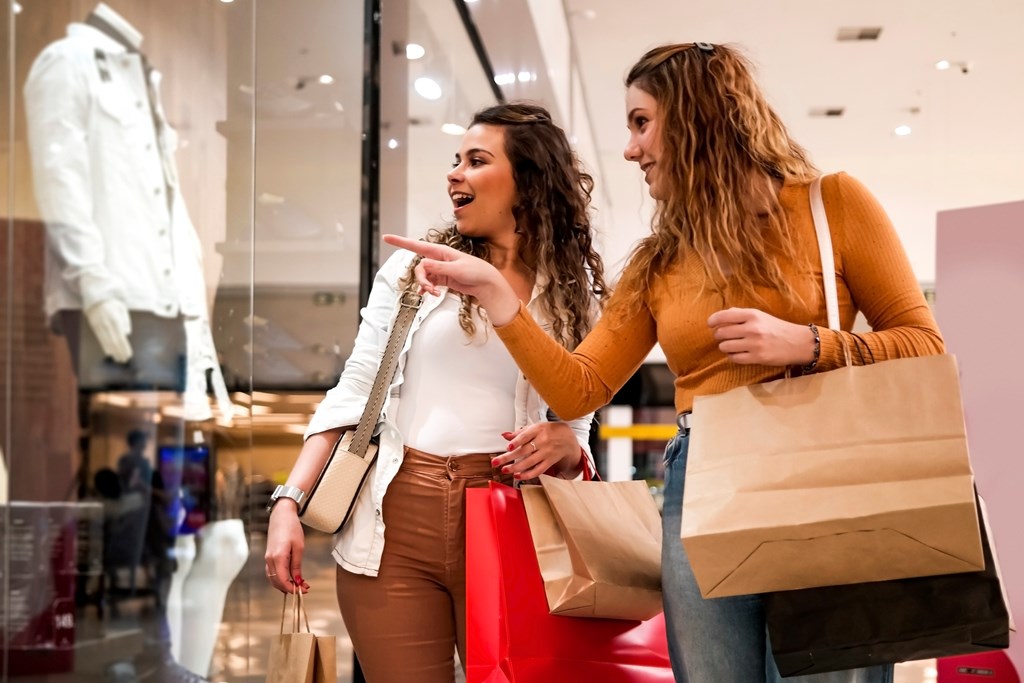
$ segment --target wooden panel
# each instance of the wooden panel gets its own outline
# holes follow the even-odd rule
[[[78,463],[78,425],[76,391],[68,353],[62,339],[49,332],[42,310],[43,248],[43,225],[37,221],[17,220],[0,224],[0,263],[11,268],[10,277],[0,278],[0,318],[6,326],[0,337],[0,364],[10,368],[10,383],[6,372],[0,374],[0,416],[10,415],[10,420],[0,420],[0,443],[5,444],[5,455],[9,468],[10,498],[14,500],[52,501],[67,499],[74,491],[73,479]]]

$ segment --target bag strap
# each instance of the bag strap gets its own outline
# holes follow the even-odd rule
[[[827,315],[828,327],[834,330],[840,330],[838,299],[835,277],[835,264],[829,225],[823,202],[821,190],[822,177],[818,176],[811,184],[809,192],[812,215],[816,232],[822,268]]]
[[[280,634],[293,633],[300,633],[301,624],[300,617],[305,623],[305,633],[311,633],[307,614],[303,604],[303,599],[301,588],[295,585],[291,594],[285,593],[283,596],[283,601]],[[290,633],[285,631],[285,619],[289,596],[292,596],[292,625]]]
[[[399,308],[371,390],[348,451],[362,458],[368,449],[373,432],[383,407],[384,401],[397,368],[397,361],[408,334],[413,319],[422,302],[422,296],[404,292],[399,298]]]

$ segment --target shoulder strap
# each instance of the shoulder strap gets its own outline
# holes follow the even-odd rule
[[[822,268],[828,325],[830,329],[836,330],[840,328],[837,290],[836,286],[834,258],[829,225],[822,198],[821,187],[822,176],[818,176],[810,185],[810,198],[811,210],[816,232]]]
[[[375,427],[383,407],[384,401],[397,368],[397,362],[414,317],[422,302],[422,297],[407,292],[400,295],[399,308],[372,387],[349,449],[350,453],[362,457],[366,453]]]

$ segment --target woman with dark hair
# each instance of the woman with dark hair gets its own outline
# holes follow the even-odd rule
[[[747,60],[732,46],[688,42],[649,50],[631,69],[626,79],[627,160],[638,163],[656,203],[652,232],[636,248],[600,322],[574,352],[550,344],[489,264],[455,251],[386,236],[387,243],[412,248],[425,257],[417,268],[417,279],[427,293],[441,286],[475,295],[525,375],[558,414],[567,419],[605,405],[643,361],[655,343],[659,343],[675,376],[675,403],[680,431],[666,448],[666,484],[663,513],[663,591],[670,652],[676,679],[698,683],[751,683],[781,679],[767,644],[764,611],[758,595],[703,600],[679,537],[693,398],[781,378],[788,368],[805,373],[828,371],[844,365],[843,346],[856,347],[850,330],[860,310],[873,330],[858,337],[867,350],[853,362],[943,353],[944,343],[893,226],[879,203],[861,183],[844,173],[825,176],[820,185],[832,235],[841,330],[828,329],[820,260],[809,198],[810,186],[819,174],[763,96]],[[793,681],[880,683],[893,680],[891,664],[872,668],[786,679]]]
[[[337,592],[342,614],[364,673],[370,682],[452,683],[456,649],[465,667],[465,488],[532,478],[544,473],[565,477],[590,477],[595,471],[588,444],[592,414],[567,422],[558,421],[518,369],[473,297],[440,288],[422,297],[377,427],[379,447],[375,468],[358,499],[350,522],[336,535]],[[565,136],[542,106],[514,102],[480,110],[465,134],[447,178],[455,222],[443,229],[430,231],[427,240],[489,263],[559,348],[573,349],[589,330],[605,292],[602,261],[593,248],[589,212],[592,178],[583,171]],[[309,490],[343,427],[355,424],[361,416],[399,305],[417,294],[414,253],[399,250],[378,270],[354,347],[338,385],[328,392],[307,429],[305,444],[280,496],[275,498],[268,530],[266,573],[271,584],[283,591],[309,587],[300,575],[304,538],[293,496]]]

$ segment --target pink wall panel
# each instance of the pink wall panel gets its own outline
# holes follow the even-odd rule
[[[1011,606],[1020,630],[1024,630],[1024,442],[1024,201],[940,212],[937,217],[936,316],[950,352],[957,356],[960,368],[969,446],[979,491],[987,503]],[[1012,634],[1009,654],[1018,671],[1024,671],[1024,633]]]

